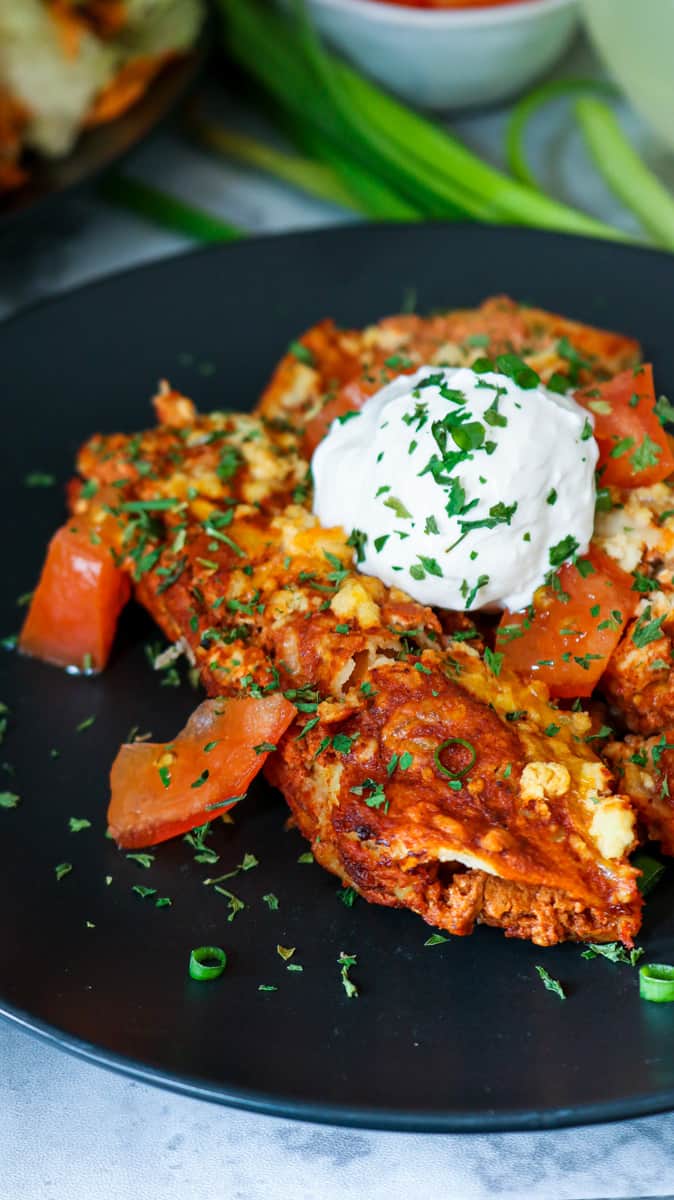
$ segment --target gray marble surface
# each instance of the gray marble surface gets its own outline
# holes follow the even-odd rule
[[[477,1200],[494,1196],[523,1200],[579,1200],[674,1196],[674,1114],[600,1127],[542,1133],[479,1136],[399,1135],[313,1126],[228,1110],[147,1087],[70,1057],[9,1025],[0,1025],[0,1200],[212,1200],[389,1200],[393,1196],[430,1200]],[[94,188],[86,188],[0,237],[0,317],[7,317],[25,305],[112,270],[188,249],[187,241],[105,205]],[[223,163],[190,146],[174,128],[167,128],[129,158],[125,169],[254,232],[274,232],[353,219],[325,204],[311,202],[277,183]],[[552,107],[532,130],[533,159],[542,177],[557,195],[629,230],[636,227],[590,168],[564,103]],[[463,118],[453,126],[466,141],[494,162],[501,162],[505,112],[494,112]],[[674,160],[663,153],[635,116],[623,109],[623,117],[646,159],[674,185]],[[206,100],[239,128],[256,128],[256,119],[210,85]],[[575,74],[588,71],[587,51],[580,45],[562,69]]]
[[[674,1191],[674,1114],[599,1127],[534,1134],[464,1135],[404,1135],[317,1126],[235,1111],[147,1087],[68,1056],[14,1028],[0,1025],[2,1135],[0,1139],[0,1197],[4,1200],[246,1200],[432,1200],[590,1200],[594,1198],[667,1197]]]

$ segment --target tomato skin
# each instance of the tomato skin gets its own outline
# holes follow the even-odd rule
[[[326,435],[333,421],[337,418],[351,411],[358,411],[369,397],[384,385],[376,382],[369,382],[363,379],[356,379],[342,386],[305,427],[302,444],[303,452],[309,460],[316,448]]]
[[[575,399],[594,415],[594,435],[599,447],[599,481],[602,486],[614,485],[623,488],[629,488],[650,485],[665,479],[674,471],[674,458],[669,440],[655,412],[656,398],[651,365],[646,364],[637,371],[626,370],[607,382],[576,392]],[[657,462],[635,471],[632,456],[647,436],[655,446],[653,453],[657,458]],[[632,439],[632,443],[621,452],[620,444],[625,439]],[[630,405],[634,397],[638,397],[638,401]],[[608,405],[611,411],[604,411]]]
[[[83,669],[87,663],[97,672],[105,668],[112,645],[119,614],[130,596],[130,586],[127,576],[114,564],[109,547],[101,541],[93,545],[91,530],[86,524],[73,519],[57,531],[51,539],[41,575],[19,638],[19,647],[24,653],[62,667]]]
[[[319,443],[326,435],[333,421],[351,411],[359,411],[368,398],[399,376],[413,373],[419,369],[419,364],[408,360],[406,364],[388,365],[385,358],[371,364],[368,375],[360,375],[345,382],[306,426],[303,437],[303,450],[305,457],[310,458]]]
[[[496,648],[504,654],[506,663],[517,672],[545,682],[554,698],[588,697],[599,681],[628,621],[637,607],[639,595],[632,590],[633,579],[604,553],[592,546],[586,557],[595,570],[584,577],[574,564],[564,564],[557,573],[562,594],[569,596],[565,602],[551,586],[538,589],[531,608],[518,613],[504,612],[496,636]]]
[[[255,747],[265,743],[276,745],[298,711],[279,693],[257,699],[250,697],[208,700],[195,709],[185,728],[168,744],[134,743],[122,745],[111,767],[111,796],[108,812],[109,833],[121,848],[135,849],[155,844],[184,833],[222,814],[230,805],[219,803],[231,797],[241,797],[268,758],[268,752],[256,753]],[[167,767],[166,784],[161,780],[160,767]],[[201,784],[194,786],[205,772],[207,776]],[[215,742],[209,752],[203,748]]]

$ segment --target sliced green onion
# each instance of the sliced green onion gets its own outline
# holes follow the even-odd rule
[[[337,63],[324,50],[321,42],[307,16],[303,0],[295,0],[302,47],[309,64],[323,88],[325,99],[332,103],[338,122],[342,125],[344,137],[354,139],[356,146],[360,144],[363,154],[378,154],[386,167],[399,173],[399,177],[406,180],[406,185],[413,193],[420,186],[438,194],[438,199],[454,215],[460,215],[464,209],[469,211],[460,181],[445,177],[437,172],[421,158],[411,161],[408,147],[401,146],[390,135],[391,131],[368,119],[366,109],[361,109],[351,94],[349,74],[341,72]],[[488,220],[489,208],[482,196],[476,196],[475,201],[478,211],[471,214]]]
[[[645,165],[626,137],[613,111],[599,100],[586,97],[577,101],[575,111],[586,145],[594,163],[611,189],[636,216],[658,244],[665,249],[674,250],[674,198],[657,177]]]
[[[104,199],[113,204],[127,209],[148,220],[198,241],[207,242],[219,242],[235,240],[242,236],[241,231],[212,215],[192,207],[177,199],[155,188],[123,175],[115,173],[107,175],[100,186],[101,193]]]
[[[666,869],[665,865],[655,858],[644,853],[638,853],[631,858],[632,865],[640,871],[641,875],[637,882],[638,888],[643,896],[650,894],[658,884]]]
[[[226,953],[218,946],[202,946],[192,950],[190,954],[189,973],[191,978],[198,981],[205,981],[217,978],[223,973],[227,960]]]
[[[543,107],[554,100],[581,92],[596,91],[605,95],[614,96],[618,93],[613,85],[604,81],[581,78],[571,78],[545,82],[520,99],[513,108],[506,130],[506,152],[508,167],[514,177],[531,187],[540,190],[540,185],[528,162],[524,144],[526,131],[533,116]]]
[[[436,747],[434,754],[434,761],[437,768],[443,775],[452,780],[458,780],[464,777],[475,763],[477,755],[474,746],[468,741],[458,738],[449,738]],[[469,762],[465,767],[458,771],[451,771],[441,762],[440,757],[441,752],[453,745],[459,745],[466,749],[470,752],[471,758]]]
[[[358,161],[329,139],[321,136],[313,127],[296,122],[290,122],[287,127],[299,143],[305,146],[318,157],[324,158],[340,178],[351,198],[351,205],[371,218],[398,221],[416,221],[423,217],[423,210],[411,203],[370,169],[366,170]]]
[[[649,964],[642,966],[639,970],[639,977],[640,995],[643,999],[654,1002],[674,1002],[674,966],[663,964]]]

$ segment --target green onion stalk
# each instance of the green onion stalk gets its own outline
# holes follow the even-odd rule
[[[302,13],[293,22],[256,0],[216,0],[224,20],[224,42],[231,56],[276,103],[280,118],[301,132],[321,161],[329,161],[345,184],[347,170],[356,171],[361,188],[365,179],[378,180],[421,218],[469,218],[494,223],[522,224],[619,240],[629,240],[626,234],[556,200],[486,164],[447,131],[403,105],[322,47]]]

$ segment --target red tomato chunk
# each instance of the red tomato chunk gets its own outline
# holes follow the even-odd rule
[[[101,671],[108,660],[120,612],[129,598],[130,584],[125,574],[115,566],[109,547],[98,541],[89,528],[73,519],[56,532],[49,545],[46,560],[19,639],[19,647],[25,653],[59,666]]]
[[[135,743],[123,744],[111,768],[111,797],[108,813],[109,831],[120,847],[134,849],[154,844],[185,833],[223,813],[240,799],[296,715],[296,709],[279,692],[262,698],[220,698],[205,701],[193,713],[185,727],[171,743]]]

